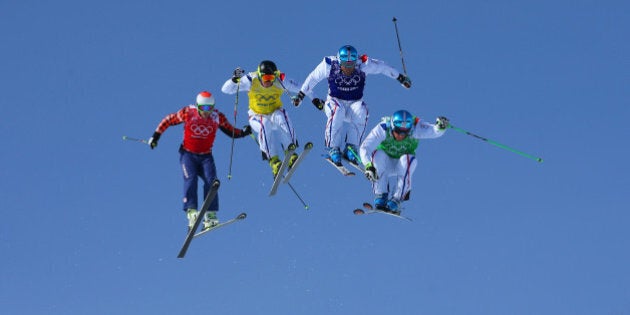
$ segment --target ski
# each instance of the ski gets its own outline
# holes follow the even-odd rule
[[[308,153],[313,147],[313,145],[311,142],[307,142],[304,147],[304,149],[302,153],[300,153],[297,159],[292,166],[287,172],[284,176],[283,179],[282,183],[288,183],[293,174],[297,168],[297,167],[302,161]]]
[[[353,167],[357,170],[362,173],[364,172],[364,169],[360,166],[358,165],[360,164],[356,164],[352,162],[348,161],[348,164]]]
[[[279,170],[277,174],[274,179],[270,192],[269,191],[269,196],[272,196],[276,194],[278,188],[283,176],[285,170],[287,169],[289,161],[291,156],[295,150],[295,149],[291,150],[290,148],[285,154],[283,161]]]
[[[345,166],[341,165],[336,165],[327,155],[323,155],[323,156],[328,163],[329,163],[339,171],[342,175],[347,176],[354,176],[355,174],[355,173],[347,169]]]
[[[358,209],[353,210],[354,215],[370,214],[379,213],[397,217],[397,218],[409,221],[414,221],[410,218],[402,215],[398,212],[399,213],[386,209],[377,209],[372,206],[373,205],[367,202],[363,202],[363,207],[365,210],[357,208]]]
[[[201,209],[195,222],[193,226],[189,231],[187,235],[184,243],[177,257],[180,258],[184,258],[194,236],[196,231],[204,217],[210,205],[215,198],[217,194],[220,185],[220,181],[216,178],[212,183],[212,185],[202,205]]]
[[[353,167],[361,173],[364,173],[364,169],[362,167],[362,163],[360,158],[356,151],[349,146],[347,149],[352,155],[356,157],[356,162],[350,161],[346,155],[347,154],[342,155],[342,158],[347,161],[349,165]]]
[[[239,215],[234,218],[227,221],[219,224],[207,229],[205,229],[195,234],[194,233],[194,237],[197,237],[209,232],[213,231],[219,228],[242,220],[246,218],[247,214],[245,213],[240,213]]]

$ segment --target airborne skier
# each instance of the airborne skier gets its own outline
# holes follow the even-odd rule
[[[275,180],[279,172],[283,161],[279,154],[290,152],[288,168],[292,167],[298,156],[294,151],[298,145],[294,129],[288,114],[283,107],[281,96],[285,90],[293,92],[299,91],[299,85],[295,81],[285,78],[285,74],[279,71],[275,63],[269,60],[264,60],[259,65],[256,72],[245,73],[239,66],[234,70],[233,76],[222,85],[222,92],[228,94],[235,94],[239,92],[248,92],[249,102],[249,123],[252,129],[257,135],[257,140],[264,160],[268,160]]]
[[[183,171],[184,185],[183,209],[187,214],[189,230],[193,227],[198,215],[198,199],[197,195],[198,177],[204,181],[204,197],[208,194],[212,183],[216,178],[216,168],[212,151],[216,133],[218,129],[230,137],[241,138],[251,134],[251,129],[248,125],[241,129],[237,129],[230,124],[224,114],[215,109],[215,98],[210,92],[204,91],[196,95],[196,105],[189,105],[174,113],[168,115],[160,122],[148,143],[152,150],[156,147],[161,136],[169,127],[184,123],[184,138],[179,150],[181,167]],[[219,223],[216,214],[219,209],[218,195],[216,195],[209,207],[203,222],[204,230],[215,226]]]
[[[399,214],[402,201],[409,199],[413,174],[417,165],[415,154],[420,139],[424,139],[441,137],[449,125],[449,120],[445,117],[438,117],[434,125],[421,120],[405,110],[398,110],[390,117],[384,117],[380,123],[372,129],[360,147],[360,154],[361,160],[365,167],[365,174],[368,179],[373,182],[373,191],[375,195],[374,205],[377,209]],[[388,181],[389,177],[397,177],[396,186],[391,195],[389,195]]]
[[[327,153],[327,159],[346,175],[348,172],[340,161],[342,157],[354,165],[358,165],[357,147],[365,135],[368,118],[367,104],[363,100],[363,95],[367,74],[382,74],[397,80],[406,88],[411,88],[411,81],[405,74],[401,73],[381,60],[370,58],[366,55],[358,56],[357,50],[353,46],[345,45],[338,50],[337,56],[327,56],[320,63],[308,76],[304,82],[299,93],[292,98],[295,106],[299,105],[305,96],[309,96],[316,107],[320,110],[324,110],[327,117],[325,132],[325,142]],[[328,95],[326,101],[314,97],[313,89],[322,79],[327,79],[328,85]]]

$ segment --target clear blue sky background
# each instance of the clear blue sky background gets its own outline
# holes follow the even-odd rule
[[[1,122],[0,127],[0,314],[331,314],[630,314],[630,290],[628,142],[630,51],[630,11],[628,1],[382,1],[278,1],[274,2],[182,1],[0,1]],[[227,180],[231,140],[220,133],[214,146],[221,187],[221,220],[247,211],[247,220],[194,240],[185,260],[175,258],[186,233],[185,215],[180,211],[182,183],[177,150],[182,137],[181,126],[168,129],[156,150],[120,139],[124,135],[148,138],[164,116],[192,102],[199,90],[215,91],[219,109],[232,118],[235,97],[220,93],[220,87],[237,65],[251,71],[262,59],[273,59],[287,75],[302,82],[322,58],[346,44],[402,70],[392,17],[397,17],[406,67],[414,85],[409,91],[385,76],[369,76],[365,97],[370,109],[370,128],[382,117],[402,107],[430,121],[443,114],[457,126],[545,159],[542,164],[451,130],[443,138],[421,142],[411,201],[404,205],[412,223],[385,216],[354,216],[351,211],[373,195],[365,177],[344,178],[322,160],[324,115],[307,102],[298,108],[287,105],[301,142],[314,141],[315,148],[291,182],[311,208],[307,212],[285,184],[274,198],[267,197],[272,175],[249,137],[236,142],[232,180]],[[246,96],[240,95],[237,126],[246,124]],[[318,87],[318,96],[325,97],[324,81]]]

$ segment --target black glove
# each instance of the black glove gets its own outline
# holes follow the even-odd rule
[[[241,80],[240,79],[244,74],[245,73],[244,70],[239,67],[238,67],[234,70],[233,74],[232,79],[231,77],[232,82],[237,83]]]
[[[244,136],[250,135],[252,133],[252,129],[250,125],[247,125],[242,128],[242,132]]]
[[[364,173],[367,179],[374,182],[375,181],[378,179],[377,172],[374,166],[370,163],[368,163],[365,168],[365,173]]]
[[[319,110],[322,110],[324,107],[325,103],[322,99],[316,98],[315,97],[312,101],[313,105]]]
[[[294,106],[298,107],[304,98],[305,96],[305,94],[301,91],[300,90],[298,94],[291,97],[292,102]]]
[[[411,87],[411,81],[409,77],[401,73],[400,73],[397,79],[404,87],[409,88]]]
[[[149,145],[151,149],[154,149],[156,147],[157,147],[159,139],[161,135],[160,133],[156,132],[155,131],[153,135],[148,141],[148,145]]]
[[[449,119],[443,116],[441,116],[436,119],[436,124],[440,130],[443,130],[449,127],[450,125]]]

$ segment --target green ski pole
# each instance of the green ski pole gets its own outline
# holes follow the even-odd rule
[[[449,127],[457,131],[468,135],[498,147],[507,150],[538,162],[541,163],[543,162],[543,159],[523,152],[507,146],[492,140],[486,138],[475,134],[452,125],[449,125]]]

